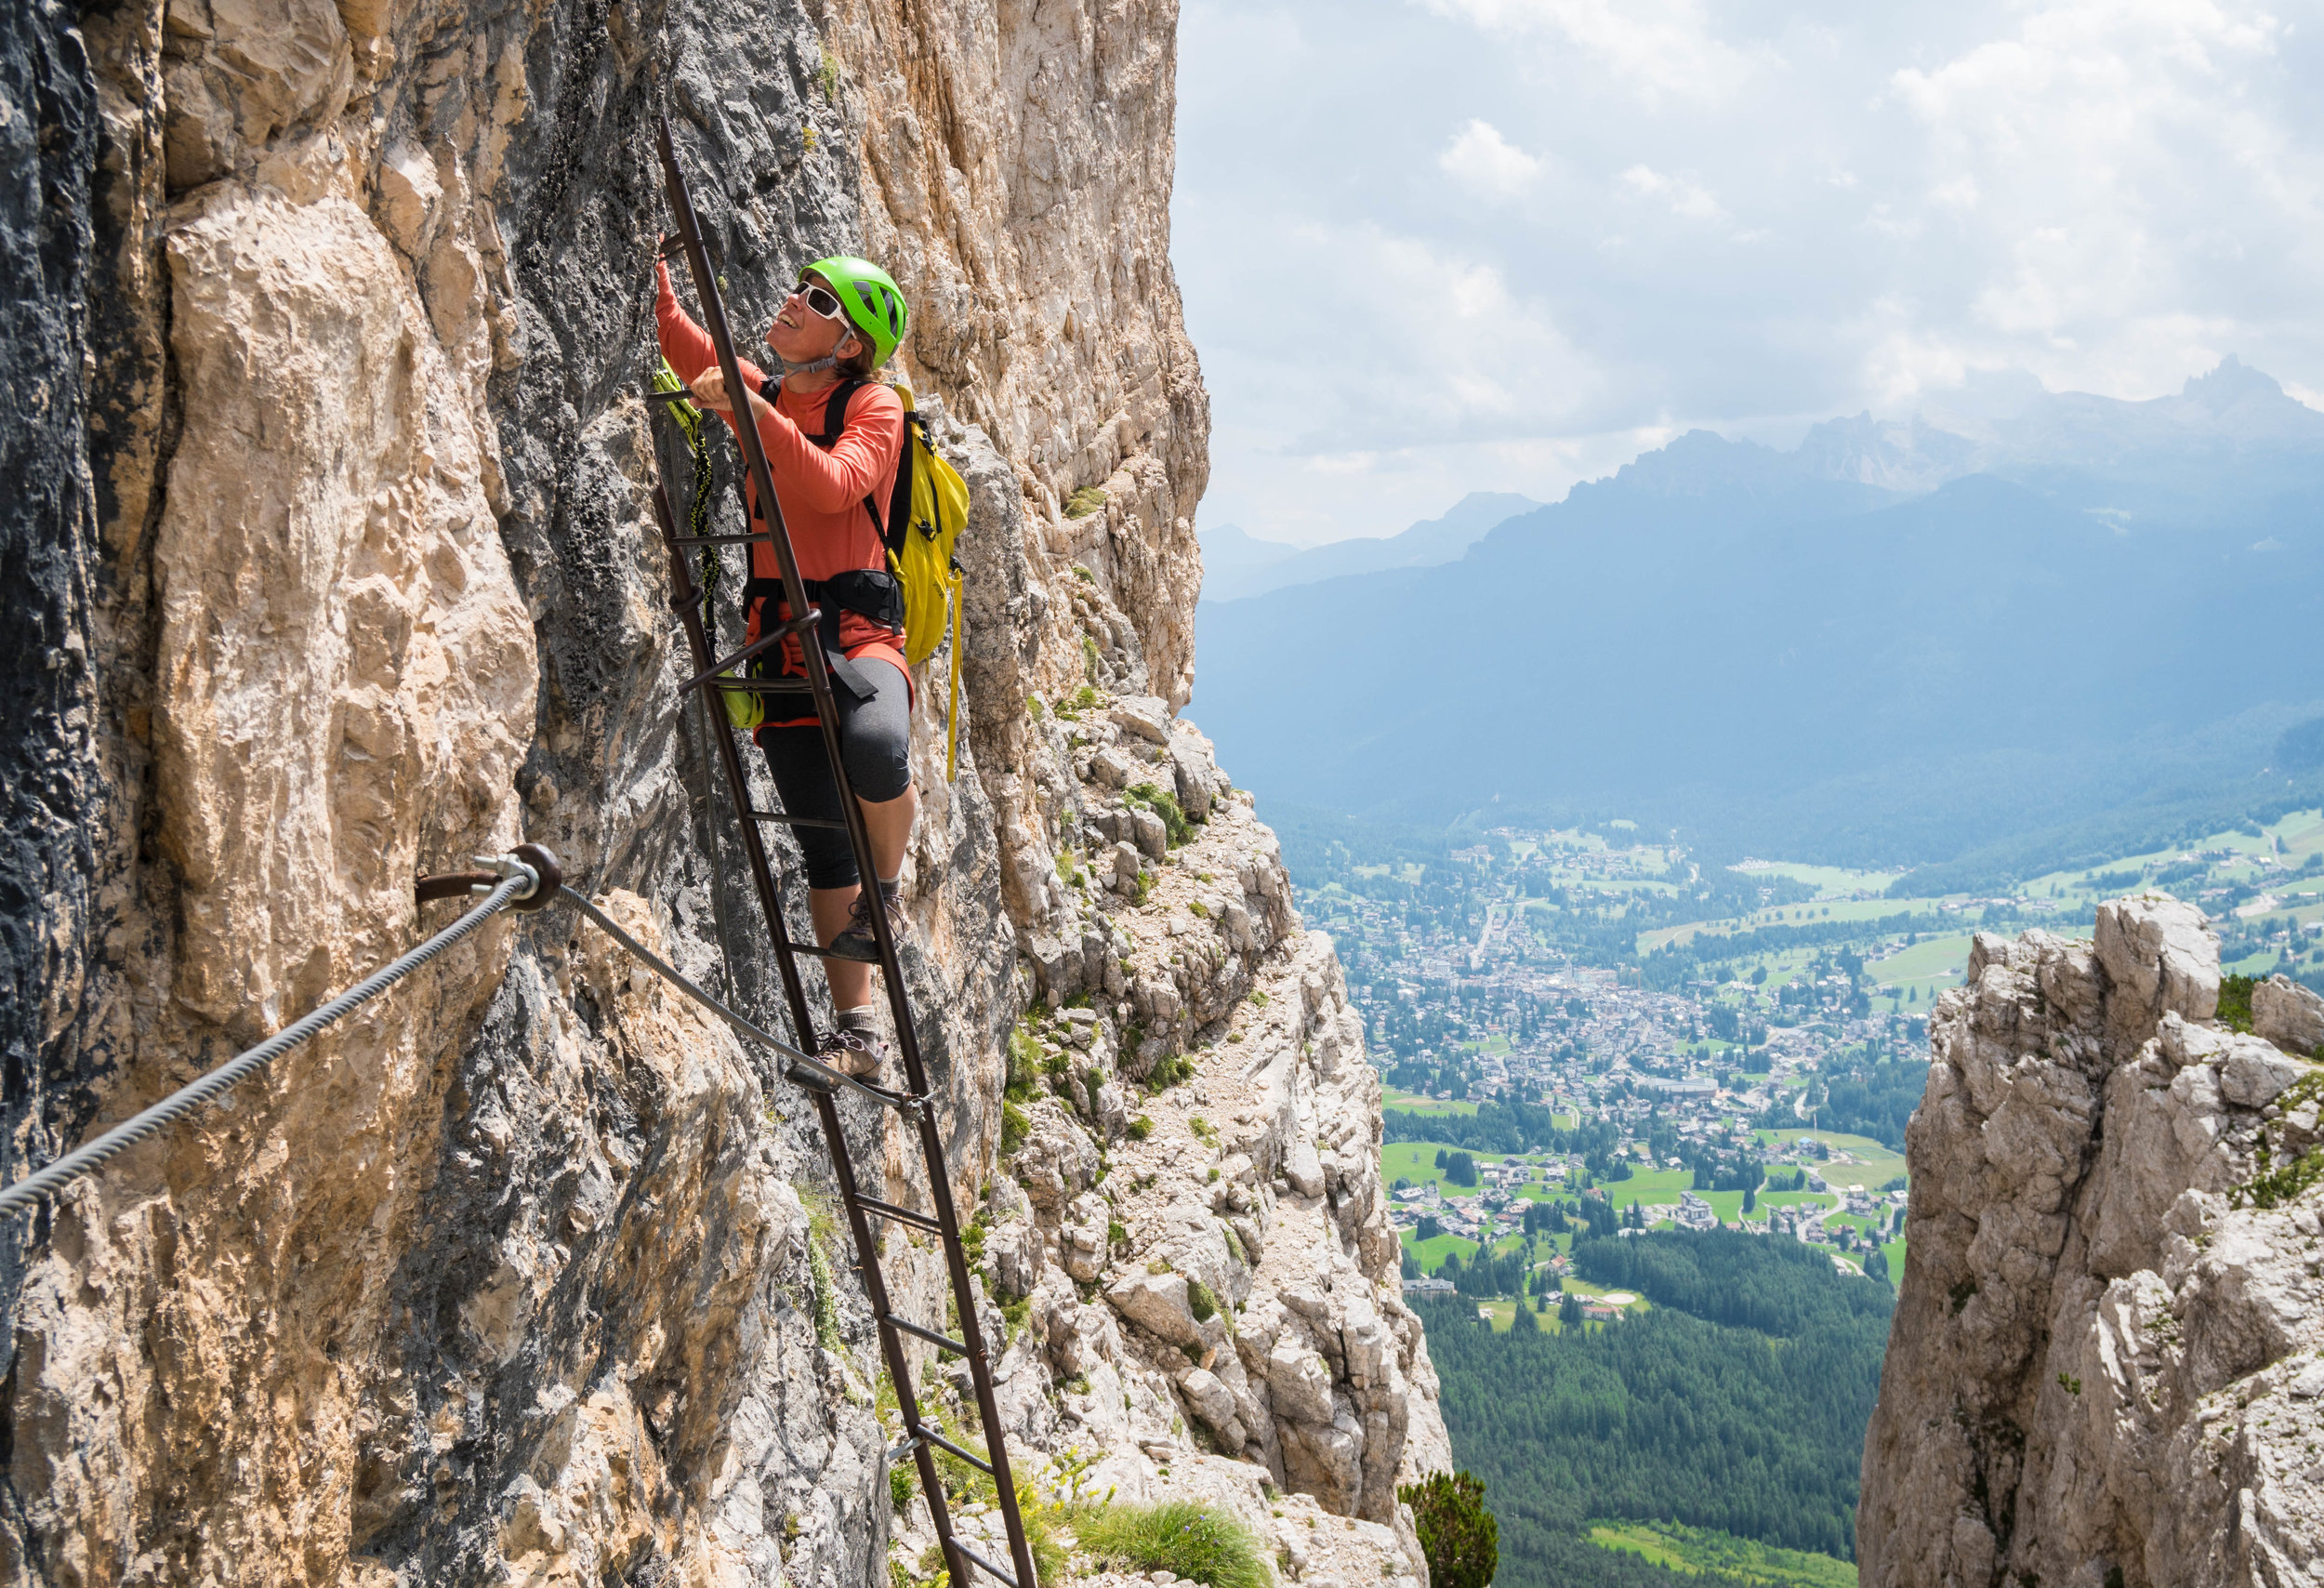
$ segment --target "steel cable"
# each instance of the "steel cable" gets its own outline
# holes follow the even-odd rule
[[[59,1190],[166,1125],[218,1097],[246,1077],[386,991],[539,886],[539,877],[521,865],[464,917],[370,977],[262,1042],[89,1143],[0,1192],[0,1214],[8,1213]]]
[[[777,1037],[718,1000],[630,934],[583,893],[565,884],[559,891],[618,943],[689,997],[720,1017],[739,1032],[778,1052],[825,1084],[841,1084],[888,1107],[918,1107],[917,1100],[903,1100],[867,1086]]]

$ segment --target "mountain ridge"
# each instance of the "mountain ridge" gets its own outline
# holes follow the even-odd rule
[[[1420,521],[1394,535],[1383,537],[1356,537],[1305,549],[1262,540],[1233,525],[1203,533],[1205,601],[1246,599],[1279,589],[1358,574],[1435,565],[1457,560],[1501,522],[1544,505],[1532,498],[1510,493],[1472,492],[1436,519]],[[1213,562],[1214,543],[1221,555]]]
[[[2089,434],[1910,493],[1864,480],[1866,421],[1842,421],[1789,452],[1693,430],[1551,505],[1497,524],[1456,563],[1202,603],[1199,707],[1221,748],[1274,797],[1328,809],[1441,820],[1499,797],[1510,820],[1630,815],[1709,843],[1771,844],[1853,864],[1922,864],[2148,800],[2189,800],[2260,775],[2282,733],[2318,709],[2307,681],[2323,674],[2324,421],[2261,373],[2225,364],[2172,399],[2040,399]],[[1378,638],[1412,609],[1466,615],[1459,667],[1386,667]]]

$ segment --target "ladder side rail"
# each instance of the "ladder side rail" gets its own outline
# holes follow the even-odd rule
[[[733,430],[742,450],[794,622],[811,611],[760,437],[754,420],[715,271],[710,266],[688,185],[678,164],[666,113],[659,118],[657,139],[669,205],[733,410]],[[859,884],[878,894],[878,872],[873,861],[867,828],[847,776],[829,672],[819,628],[810,626],[799,637],[816,714],[859,872]],[[874,907],[869,913],[908,1092],[926,1097],[929,1088],[885,908]]]
[[[959,1316],[960,1338],[965,1346],[992,1467],[992,1473],[1019,1584],[1037,1583],[992,1381],[990,1360],[971,1284],[933,1108],[922,1107],[916,1121],[930,1169],[931,1200],[937,1218],[947,1233],[943,1244]],[[964,1573],[954,1580],[966,1584]]]
[[[704,327],[711,337],[733,411],[734,430],[787,600],[795,617],[810,609],[749,403],[752,393],[743,381],[732,335],[688,187],[679,168],[666,112],[658,116],[657,149],[664,170],[667,197],[703,313]],[[817,691],[818,708],[826,706],[822,690]]]
[[[935,1529],[949,1556],[953,1550],[953,1528],[934,1454],[927,1440],[915,1436],[923,1420],[900,1334],[885,1321],[891,1314],[891,1302],[878,1260],[878,1248],[859,1199],[852,1163],[844,1150],[844,1137],[832,1093],[817,1090],[812,1097],[826,1140],[841,1149],[832,1153],[835,1172],[861,1262],[860,1266],[906,1437],[913,1440],[916,1464]],[[966,1577],[955,1563],[954,1582],[966,1584]]]
[[[812,1051],[814,1045],[806,996],[787,935],[772,867],[758,823],[749,819],[750,799],[746,774],[714,683],[696,693],[697,701],[706,701],[711,725],[708,736],[714,740],[736,812],[753,882],[774,941],[775,952],[799,1047]],[[709,643],[699,611],[699,594],[683,551],[678,545],[674,519],[665,486],[657,477],[653,493],[656,516],[669,555],[674,602],[698,669],[709,661]]]
[[[657,142],[671,209],[737,418],[733,428],[749,470],[791,610],[796,617],[810,610],[760,438],[752,417],[727,320],[686,182],[677,162],[666,113],[659,117]],[[1036,1583],[990,1379],[990,1370],[966,1264],[945,1157],[931,1109],[921,1107],[918,1123],[933,1205],[944,1233],[943,1239],[997,1490],[1020,1585]],[[866,825],[845,770],[830,680],[817,628],[801,633],[801,649],[822,733],[862,880],[878,893]],[[910,1093],[928,1100],[930,1092],[884,905],[868,911]],[[835,1163],[845,1158],[845,1139],[836,1132],[836,1112],[825,1124]],[[877,1267],[876,1249],[858,1240],[867,1276]],[[809,1035],[802,999],[800,1035]],[[851,1198],[851,1216],[866,1237]]]
[[[716,274],[710,266],[688,186],[678,165],[666,113],[658,119],[657,145],[673,218],[734,413],[733,432],[742,450],[795,624],[811,611],[760,437],[753,418]],[[865,825],[846,773],[829,674],[817,627],[809,626],[799,635],[811,693],[858,870],[860,884],[877,893],[878,878]],[[910,1092],[924,1097],[929,1091],[884,907],[870,912],[891,1015]],[[815,1047],[802,1026],[801,1047]]]

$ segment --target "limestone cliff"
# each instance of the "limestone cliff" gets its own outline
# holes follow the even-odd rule
[[[1392,1481],[1446,1457],[1423,1341],[1400,1303],[1370,1157],[1378,1099],[1328,948],[1300,933],[1274,848],[1185,724],[1208,409],[1168,261],[1174,7],[843,0],[617,6],[603,0],[99,0],[13,7],[0,21],[0,235],[9,708],[0,721],[0,1001],[7,1179],[181,1084],[449,919],[413,906],[411,877],[529,836],[691,972],[780,1018],[702,734],[673,693],[685,669],[646,507],[654,117],[670,114],[740,325],[759,326],[799,262],[844,247],[889,258],[918,310],[904,364],[975,489],[967,646],[919,679],[924,814],[908,864],[912,983],[961,1197],[980,1198],[1025,1470],[1079,1447],[1133,1493],[1191,1472],[1261,1524],[1342,1517],[1282,1541],[1288,1571],[1417,1576]],[[722,1030],[554,910],[495,924],[372,1010],[0,1235],[0,1299],[9,1309],[0,1580],[47,1582],[878,1581],[916,1515],[891,1516],[867,1317],[829,1227],[823,1144],[795,1098]],[[858,1160],[908,1203],[916,1171],[882,1120],[849,1113]],[[967,697],[961,775],[944,781],[939,709],[957,664]],[[898,1290],[940,1320],[932,1258],[894,1240]],[[1144,784],[1212,816],[1172,849]],[[1197,1283],[1226,1304],[1185,1331],[1170,1305]],[[1001,1099],[1015,1052],[1025,1118],[1022,1147]]]
[[[2324,1569],[2324,1342],[2317,1247],[2324,1194],[2322,1001],[2281,977],[2256,989],[2251,1035],[2215,1023],[2221,983],[2217,943],[2195,907],[2155,894],[2102,906],[2093,942],[1979,936],[1963,986],[1939,1000],[1927,1094],[1907,1134],[1911,1184],[1908,1261],[1865,1456],[1858,1529],[1860,1579],[1879,1588],[2048,1584],[2087,1588],[2309,1583]]]

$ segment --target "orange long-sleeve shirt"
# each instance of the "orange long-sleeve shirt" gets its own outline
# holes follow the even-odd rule
[[[903,403],[891,388],[874,381],[860,388],[849,401],[839,439],[827,452],[807,439],[823,431],[829,390],[800,395],[778,384],[771,413],[760,416],[758,430],[802,578],[820,580],[849,570],[887,568],[886,549],[863,502],[866,496],[885,509],[893,486],[903,442]],[[666,261],[658,267],[657,327],[661,351],[677,376],[689,383],[718,362],[708,333],[689,316],[676,298]],[[869,650],[896,652],[898,635],[851,611],[842,616],[841,647],[852,657]],[[772,547],[758,542],[750,547],[753,576],[772,579],[780,576]],[[766,378],[760,367],[738,358],[739,372],[752,391],[759,392]],[[799,667],[795,642],[785,645],[786,671]],[[756,516],[756,485],[746,475],[744,488]],[[760,609],[754,607],[748,632],[753,640],[759,632]],[[777,601],[779,617],[788,617],[787,603]],[[720,414],[731,428],[738,422],[734,414]],[[899,652],[890,658],[905,668]]]

